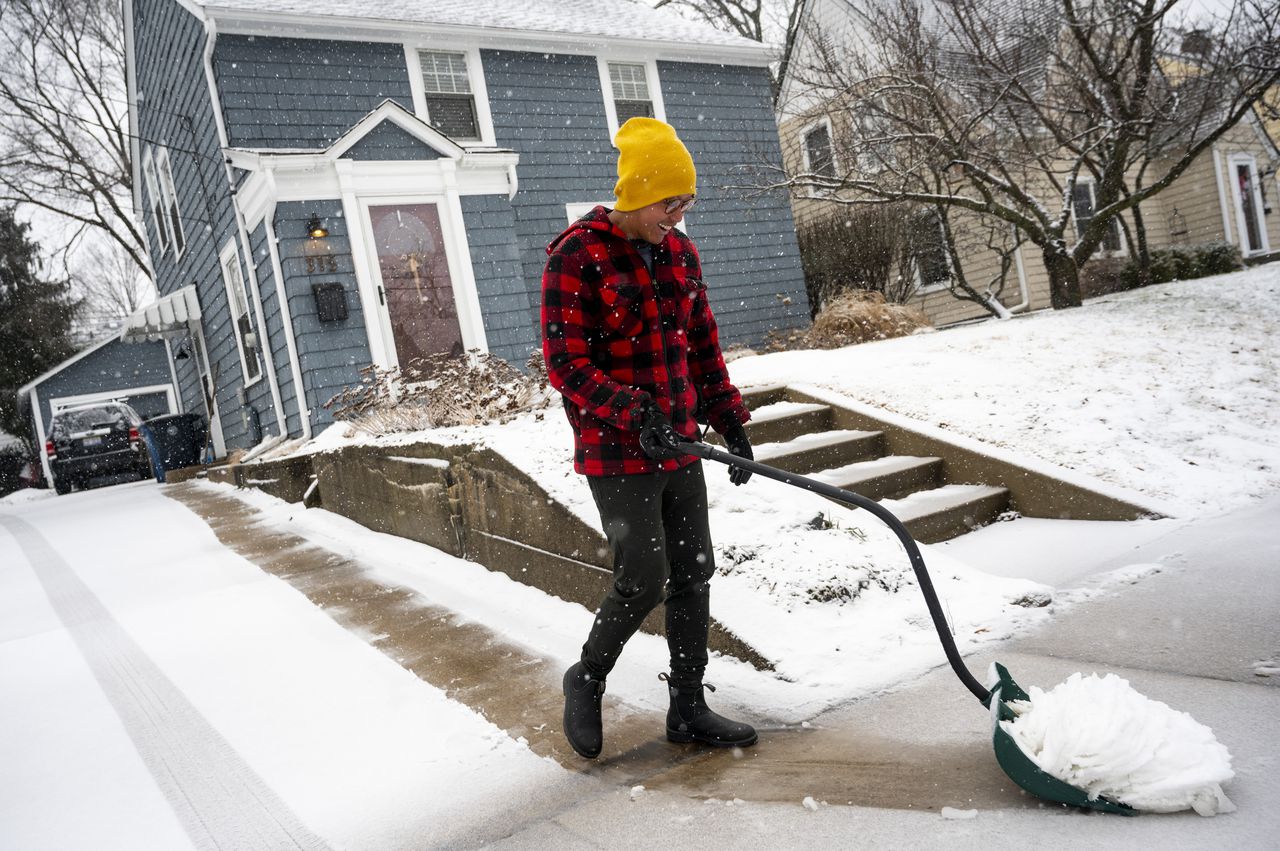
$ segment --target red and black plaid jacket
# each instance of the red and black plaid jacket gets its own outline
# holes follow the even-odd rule
[[[548,246],[549,259],[544,270],[542,312],[543,352],[551,385],[563,395],[566,413],[575,434],[574,471],[593,477],[678,469],[696,460],[693,456],[659,461],[648,458],[638,444],[643,402],[652,397],[668,415],[677,433],[691,439],[699,434],[694,412],[721,433],[750,419],[738,390],[730,383],[702,277],[699,257],[692,241],[675,229],[653,251],[653,275],[625,235],[608,220],[606,207],[599,206],[574,223]]]

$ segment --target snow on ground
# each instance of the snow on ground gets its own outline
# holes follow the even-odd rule
[[[847,700],[900,684],[944,661],[937,636],[900,544],[887,532],[820,498],[765,480],[735,490],[724,475],[710,480],[714,532],[729,544],[716,547],[719,571],[712,593],[712,615],[775,663],[776,673],[764,673],[728,657],[712,662],[707,678],[725,688],[724,697],[776,722],[796,723]],[[582,606],[560,600],[487,569],[408,540],[371,531],[336,514],[293,506],[261,493],[210,484],[255,505],[273,524],[332,550],[358,558],[381,581],[411,587],[427,598],[485,624],[500,624],[504,634],[540,652],[572,662],[590,628],[592,613]],[[1047,616],[1048,588],[1025,580],[990,576],[936,552],[929,556],[932,576],[962,651],[1004,637]],[[642,634],[633,639],[610,678],[610,692],[638,705],[660,708],[663,692],[654,686],[656,674],[669,666],[665,640]],[[822,511],[835,526],[813,529],[807,524]]]
[[[1078,309],[1038,314],[830,351],[789,352],[735,359],[730,374],[742,388],[786,383],[857,404],[876,404],[970,445],[977,443],[1078,481],[1103,480],[1102,488],[1133,493],[1172,513],[1215,513],[1280,488],[1280,356],[1267,338],[1280,321],[1280,263],[1235,274],[1160,286],[1095,300]],[[722,467],[706,465],[718,572],[712,606],[716,618],[776,663],[778,676],[802,688],[757,697],[789,718],[802,718],[833,703],[900,683],[938,663],[942,653],[900,544],[878,521],[785,485],[756,477],[742,489],[731,486]],[[993,526],[948,544],[925,548],[925,556],[961,650],[1004,637],[1047,616],[1048,587],[1081,579],[1082,566],[1169,531],[1173,520],[1118,524],[1023,519]],[[499,425],[451,428],[373,438],[337,423],[303,451],[322,451],[350,443],[401,445],[419,441],[486,446],[509,458],[588,525],[598,529],[599,519],[584,480],[571,470],[572,437],[558,405]]]
[[[483,818],[493,803],[555,786],[571,777],[338,626],[293,590],[219,545],[208,528],[150,484],[139,483],[56,499],[6,499],[3,509],[35,527],[156,667],[305,822],[338,846],[395,848],[466,827],[460,814]],[[1074,309],[827,352],[786,353],[737,359],[730,370],[740,386],[771,384],[801,376],[818,390],[874,405],[1047,464],[1058,464],[1199,514],[1280,490],[1276,353],[1266,340],[1280,313],[1280,265],[1111,297]],[[779,662],[777,676],[725,658],[712,662],[717,702],[778,723],[799,721],[834,703],[906,680],[941,662],[941,652],[897,541],[877,523],[804,492],[757,477],[743,488],[732,488],[722,467],[707,465],[720,576],[713,595],[714,614]],[[23,699],[0,701],[0,844],[6,847],[183,848],[190,842],[166,803],[102,677],[115,670],[77,645],[46,594],[41,568],[27,562],[11,533],[0,530],[0,680]],[[962,649],[1009,634],[1050,614],[1033,606],[1043,587],[1079,579],[1074,561],[1098,564],[1101,554],[1165,532],[1162,521],[1134,524],[1138,539],[1109,524],[1056,525],[1019,519],[924,552]],[[376,576],[406,586],[543,652],[571,661],[591,621],[591,612],[420,544],[370,531],[335,515],[239,491],[272,523],[364,561]],[[394,445],[424,440],[485,444],[506,455],[592,526],[599,523],[584,482],[569,469],[570,434],[558,408],[496,427],[441,430],[379,440]],[[610,694],[637,706],[662,709],[666,643],[645,634],[633,641],[610,682]],[[360,441],[338,426],[317,437],[309,452]],[[1161,566],[1146,563],[1114,571],[1109,582],[1139,582]]]
[[[1280,322],[1280,263],[1240,273],[1154,287],[1092,301],[1078,310],[1054,311],[830,351],[789,352],[736,358],[730,372],[740,387],[788,384],[856,404],[872,404],[970,445],[978,444],[1079,481],[1103,480],[1102,489],[1130,491],[1173,513],[1214,513],[1280,488],[1280,358],[1267,337]],[[778,676],[805,689],[804,696],[778,694],[764,704],[799,719],[839,701],[896,684],[938,663],[942,653],[899,542],[874,519],[757,475],[745,488],[733,488],[721,466],[708,464],[708,488],[719,575],[712,605],[716,618],[776,663]],[[961,651],[1006,636],[1047,616],[1048,589],[1031,580],[1059,585],[1080,579],[1081,566],[1169,531],[1172,521],[1081,523],[1023,518],[924,551]],[[316,437],[307,453],[353,443],[400,445],[426,439],[434,443],[484,445],[507,457],[592,528],[600,525],[586,482],[572,470],[572,437],[558,405],[499,425],[458,427],[370,438],[338,423]]]
[[[564,781],[567,774],[339,626],[298,592],[222,546],[203,522],[151,484],[136,484],[95,490],[4,510],[37,529],[88,591],[75,592],[76,581],[29,562],[11,533],[0,527],[0,680],[11,699],[0,701],[0,846],[8,848],[190,848],[144,761],[149,752],[180,768],[186,754],[167,750],[177,741],[200,740],[205,729],[154,729],[129,723],[132,717],[185,718],[163,699],[173,686],[300,818],[337,847],[414,848],[428,835],[443,840],[485,813],[484,801]],[[64,622],[46,594],[48,587],[81,611],[92,611],[91,594],[140,650],[140,655],[72,641],[81,626]],[[161,673],[148,679],[141,663],[150,659]],[[112,688],[112,680],[122,677],[135,689]],[[123,698],[137,706],[114,705]]]
[[[51,489],[37,488],[24,488],[0,497],[0,505],[13,506],[41,500],[54,496],[55,492]]]
[[[740,387],[787,383],[821,388],[949,431],[1130,489],[1168,504],[1179,514],[1216,513],[1280,490],[1280,351],[1273,339],[1280,322],[1280,262],[1238,273],[1156,286],[1089,301],[1080,309],[1040,312],[1005,322],[993,321],[830,351],[803,351],[741,358],[731,363],[731,376]]]

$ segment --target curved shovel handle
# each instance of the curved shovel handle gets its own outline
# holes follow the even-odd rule
[[[985,705],[990,696],[990,690],[983,687],[965,666],[953,639],[919,548],[898,518],[875,501],[852,492],[796,474],[777,469],[755,461],[739,457],[701,442],[681,441],[678,448],[683,452],[707,460],[712,460],[826,496],[841,502],[870,512],[891,528],[904,546],[946,655],[954,671],[963,684]]]

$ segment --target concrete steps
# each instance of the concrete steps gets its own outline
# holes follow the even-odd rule
[[[1010,507],[1010,493],[1006,488],[979,483],[952,482],[948,479],[945,456],[890,455],[886,451],[887,442],[884,431],[838,428],[830,405],[788,400],[786,388],[767,388],[743,396],[754,417],[747,427],[758,462],[806,476],[880,502],[902,520],[914,538],[929,544],[957,537],[991,522]]]
[[[983,485],[945,485],[937,488],[917,492],[897,500],[881,500],[881,504],[897,516],[916,540],[925,543],[936,543],[954,538],[993,522],[1009,505],[1009,492],[1006,488]]]

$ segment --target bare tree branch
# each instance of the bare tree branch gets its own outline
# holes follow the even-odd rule
[[[72,226],[67,242],[53,250],[67,268],[73,265],[70,258],[91,234],[105,240],[138,270],[149,270],[144,236],[132,210],[131,146],[127,127],[124,44],[119,3],[109,0],[7,0],[0,8],[0,202],[41,209]]]
[[[804,56],[791,57],[788,79],[807,113],[824,112],[830,117],[842,172],[817,170],[778,176],[769,184],[823,196],[834,206],[907,202],[976,214],[981,219],[1006,222],[1040,249],[1051,278],[1051,299],[1055,308],[1080,304],[1079,271],[1112,235],[1116,218],[1167,188],[1222,136],[1239,123],[1280,80],[1280,5],[1262,0],[1234,0],[1229,11],[1217,20],[1191,22],[1177,14],[1178,0],[856,0],[845,32],[804,30]],[[1073,214],[1081,180],[1092,181],[1093,215],[1076,223]],[[1138,240],[1146,233],[1136,217]]]

